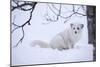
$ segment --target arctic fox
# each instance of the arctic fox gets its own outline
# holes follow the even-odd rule
[[[38,45],[42,48],[49,48],[56,49],[60,50],[69,49],[73,48],[76,42],[79,40],[82,33],[82,28],[83,30],[84,25],[79,23],[72,23],[71,22],[70,27],[59,33],[51,40],[49,44],[43,41],[39,40],[35,40],[32,42],[32,46]]]

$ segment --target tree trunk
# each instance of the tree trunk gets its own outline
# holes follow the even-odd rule
[[[93,61],[96,61],[96,6],[87,6],[87,21],[88,27],[87,25],[88,29],[88,42],[89,44],[93,44],[94,48],[95,48],[93,52]]]

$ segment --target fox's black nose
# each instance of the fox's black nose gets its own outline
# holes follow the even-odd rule
[[[77,34],[77,31],[75,31],[75,34]]]

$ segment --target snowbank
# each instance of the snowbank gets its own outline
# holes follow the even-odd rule
[[[69,62],[73,62],[88,61],[92,61],[93,59],[93,46],[91,45],[87,45],[83,46],[84,45],[80,46],[75,46],[75,48],[67,50],[64,50],[60,51],[56,49],[54,50],[50,48],[40,48],[39,46],[33,47],[30,46],[25,48],[26,47],[18,47],[11,50],[13,50],[12,53],[12,65],[22,65],[37,64],[41,64],[54,63],[58,63]]]

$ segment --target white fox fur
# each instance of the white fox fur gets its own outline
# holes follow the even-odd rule
[[[84,26],[83,24],[77,23],[72,23],[71,22],[70,27],[59,33],[51,40],[49,44],[43,41],[39,40],[35,40],[32,42],[32,46],[38,45],[42,48],[51,48],[60,50],[73,48],[75,44],[80,38],[82,31],[82,30]]]

